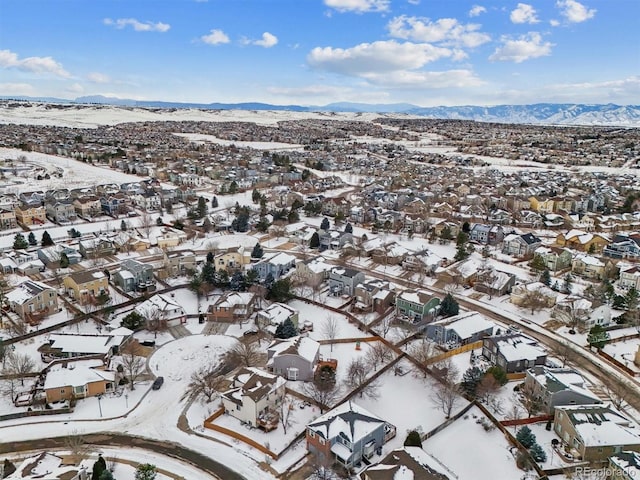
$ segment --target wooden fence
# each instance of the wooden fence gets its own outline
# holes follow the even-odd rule
[[[477,341],[456,348],[442,353],[430,358],[427,362],[428,365],[434,364],[451,357],[456,355],[480,348],[482,348],[482,341]]]
[[[500,421],[501,424],[506,427],[509,426],[524,425],[541,422],[546,422],[554,419],[554,415],[543,415],[534,417],[527,418],[507,420]]]
[[[613,364],[618,368],[622,370],[626,373],[633,377],[640,375],[640,373],[629,368],[625,365],[602,350],[598,349],[597,351],[598,355],[602,357],[609,362]]]

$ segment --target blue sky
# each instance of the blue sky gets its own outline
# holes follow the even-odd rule
[[[640,0],[535,0],[529,1],[395,0],[0,0],[0,95],[50,96],[64,98],[98,94],[125,98],[209,103],[256,101],[280,104],[320,105],[341,101],[376,103],[410,103],[423,106],[521,104],[544,102],[640,104]]]

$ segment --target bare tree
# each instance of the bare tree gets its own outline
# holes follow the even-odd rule
[[[542,292],[538,290],[531,290],[527,289],[525,293],[522,301],[521,306],[527,308],[531,310],[531,314],[533,314],[537,311],[545,307],[547,304],[546,298]]]
[[[234,366],[251,367],[259,365],[262,359],[262,353],[258,344],[259,343],[245,342],[238,340],[229,351],[226,356],[229,362]]]
[[[139,217],[139,227],[145,235],[145,238],[149,238],[150,233],[155,223],[152,218],[151,214],[145,209]]]
[[[339,390],[335,380],[335,371],[329,367],[326,367],[330,370],[325,369],[321,369],[312,382],[306,382],[303,388],[304,393],[316,402],[320,408],[321,415],[327,409],[331,408],[339,399]]]
[[[609,399],[613,405],[616,409],[620,409],[624,407],[628,400],[633,394],[631,391],[630,386],[625,382],[620,382],[613,379],[603,385],[603,389]]]
[[[292,413],[294,409],[294,402],[292,397],[285,396],[283,400],[278,407],[278,411],[280,423],[283,428],[284,435],[286,435],[287,429],[295,423]]]
[[[120,354],[122,361],[122,365],[125,375],[129,382],[130,388],[133,392],[137,379],[141,376],[144,371],[145,365],[145,359],[142,355],[142,347],[135,339],[120,349]]]
[[[73,430],[72,433],[64,438],[64,442],[65,448],[69,450],[76,463],[80,460],[88,455],[91,451],[91,447],[87,443],[85,437],[78,432],[78,430]]]
[[[519,393],[518,398],[522,406],[527,413],[529,418],[541,411],[543,406],[542,400],[535,390],[530,384],[523,384],[518,393]]]
[[[310,462],[312,473],[309,479],[312,480],[338,480],[339,478],[331,469],[333,461],[331,457],[327,456],[320,452],[316,452],[312,454]]]
[[[500,383],[496,380],[494,376],[490,374],[485,374],[482,379],[478,385],[476,391],[476,395],[479,400],[485,404],[489,405],[501,387]]]
[[[338,335],[340,330],[340,326],[336,317],[328,314],[322,327],[322,331],[325,337],[329,340],[330,344],[330,350],[332,353],[335,339]]]
[[[196,398],[201,396],[205,398],[207,403],[211,402],[222,388],[226,381],[223,375],[219,375],[219,369],[212,367],[203,367],[191,375],[191,380],[186,389],[185,396],[189,396],[193,395]]]
[[[10,333],[12,337],[18,337],[24,335],[28,332],[28,325],[21,317],[17,317],[8,320],[8,324],[6,330]]]
[[[434,371],[440,382],[436,387],[432,394],[432,398],[444,413],[447,419],[450,417],[453,410],[461,398],[461,390],[457,382],[459,374],[458,370],[450,359],[446,359],[435,366]]]
[[[0,394],[9,398],[12,403],[15,400],[19,390],[19,381],[17,378],[10,377],[0,380]],[[2,375],[13,375],[6,371],[6,370],[2,370]]]
[[[435,343],[424,338],[411,344],[409,348],[408,355],[414,359],[420,366],[414,370],[425,379],[428,375],[428,372],[426,368],[430,360],[435,354]]]
[[[6,373],[16,376],[20,381],[22,386],[24,386],[24,380],[28,374],[35,371],[35,362],[28,354],[24,354],[13,352],[11,352],[7,357],[5,368]]]
[[[391,361],[394,357],[393,352],[387,345],[380,341],[376,342],[368,343],[369,348],[365,357],[367,362],[372,366],[374,371],[376,371],[379,364],[383,365]]]
[[[379,397],[379,385],[374,381],[369,381],[368,376],[370,372],[370,367],[364,359],[358,358],[360,359],[353,359],[349,364],[347,368],[346,377],[344,381],[345,385],[349,390],[353,391],[357,390],[360,397],[366,396],[374,399]]]

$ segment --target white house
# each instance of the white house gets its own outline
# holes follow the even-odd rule
[[[164,323],[168,326],[173,326],[186,323],[186,314],[182,306],[173,299],[163,294],[156,294],[135,307],[136,312],[146,319],[148,325],[154,322],[160,322]]]

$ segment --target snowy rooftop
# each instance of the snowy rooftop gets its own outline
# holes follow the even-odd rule
[[[63,334],[51,334],[49,339],[51,348],[58,349],[63,353],[105,354],[109,352],[112,347],[117,347],[125,340],[126,336],[120,335],[85,335]]]
[[[385,423],[383,420],[356,404],[349,401],[340,405],[321,416],[307,426],[308,428],[328,439],[332,439],[342,434],[349,441],[354,442],[368,435],[377,429],[380,425]]]
[[[320,347],[320,343],[308,337],[297,336],[286,339],[278,339],[274,341],[269,345],[268,350],[273,353],[270,359],[271,364],[274,358],[281,355],[298,355],[309,362],[313,362],[317,357]]]
[[[86,385],[95,382],[104,381],[113,382],[115,379],[115,372],[100,370],[81,365],[75,365],[71,363],[68,368],[62,368],[51,371],[47,373],[44,385],[45,389],[59,388],[67,386],[78,387]]]
[[[459,338],[464,339],[468,338],[477,333],[490,329],[494,329],[496,325],[492,322],[488,320],[481,314],[477,312],[469,312],[437,321],[432,323],[432,325],[442,325],[446,328],[455,332]]]

